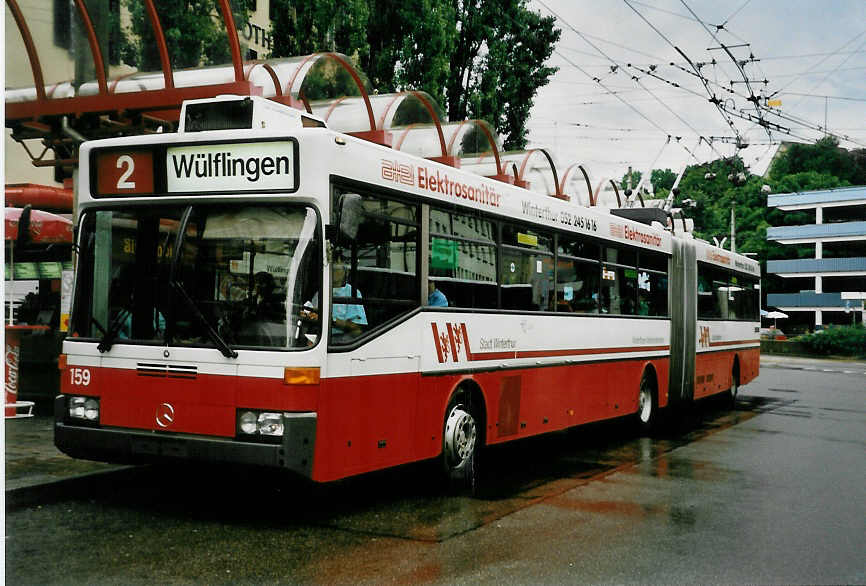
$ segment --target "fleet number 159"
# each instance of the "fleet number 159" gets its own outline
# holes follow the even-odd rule
[[[91,379],[91,374],[88,368],[71,368],[70,371],[71,380],[71,384],[77,386],[89,386]]]

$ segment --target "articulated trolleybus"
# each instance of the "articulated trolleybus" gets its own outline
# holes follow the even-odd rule
[[[86,142],[80,150],[78,252],[71,329],[61,357],[62,394],[56,398],[55,445],[72,457],[118,462],[182,459],[281,467],[320,483],[415,461],[438,458],[451,477],[471,476],[475,452],[483,447],[600,420],[629,416],[641,427],[651,426],[660,409],[721,392],[735,397],[739,386],[758,376],[758,263],[621,211],[584,207],[338,133],[313,116],[260,98],[227,96],[184,103],[178,132]]]

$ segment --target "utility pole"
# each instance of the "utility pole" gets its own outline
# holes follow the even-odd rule
[[[736,253],[735,227],[735,216],[734,205],[732,202],[731,209],[730,234],[731,252]]]

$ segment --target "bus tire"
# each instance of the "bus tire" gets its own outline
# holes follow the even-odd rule
[[[443,430],[442,463],[448,488],[469,489],[474,492],[477,487],[478,456],[480,440],[479,419],[469,399],[469,393],[464,390],[458,390],[446,408]]]
[[[658,407],[655,389],[651,373],[645,370],[640,382],[638,398],[638,409],[636,417],[638,428],[641,434],[648,434],[656,425]]]
[[[728,391],[727,399],[731,409],[735,408],[737,398],[740,384],[739,367],[739,363],[735,361],[732,370],[731,386]]]

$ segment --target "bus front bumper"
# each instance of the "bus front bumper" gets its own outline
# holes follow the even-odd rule
[[[283,415],[284,433],[280,444],[269,444],[223,438],[128,429],[108,428],[78,424],[67,417],[66,398],[62,395],[55,398],[55,413],[54,438],[56,447],[70,457],[99,461],[119,463],[144,463],[171,460],[191,460],[207,462],[240,464],[287,469],[308,478],[312,478],[313,456],[315,441],[317,417],[315,412],[299,413],[287,413]]]

